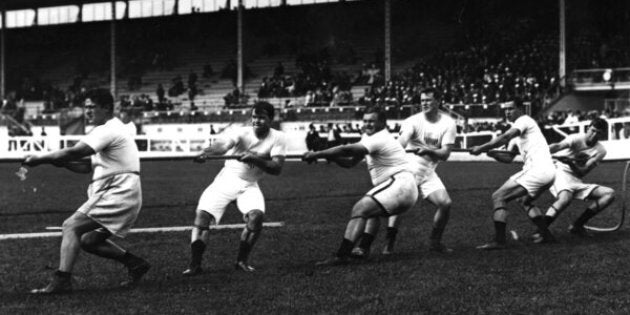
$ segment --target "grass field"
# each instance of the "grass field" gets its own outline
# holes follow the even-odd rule
[[[237,253],[239,230],[214,231],[204,261],[205,273],[195,278],[184,278],[180,275],[189,260],[189,232],[133,234],[120,242],[154,264],[141,286],[131,290],[118,289],[117,284],[124,279],[125,269],[118,264],[82,253],[74,273],[76,293],[57,296],[30,296],[28,290],[45,284],[58,259],[59,238],[49,238],[0,241],[0,314],[65,313],[84,314],[257,313],[437,313],[624,314],[630,313],[630,259],[630,234],[625,227],[614,233],[600,234],[590,239],[581,239],[566,233],[566,227],[586,206],[577,200],[552,228],[559,240],[557,245],[536,245],[523,241],[511,241],[506,251],[482,252],[473,248],[491,238],[492,231],[490,194],[509,176],[521,166],[492,163],[444,163],[438,170],[454,201],[450,223],[443,241],[456,251],[451,255],[428,253],[425,244],[431,228],[433,208],[423,201],[405,215],[395,254],[385,257],[378,254],[383,244],[381,235],[377,238],[371,258],[367,262],[338,267],[315,268],[312,262],[329,256],[338,246],[353,203],[371,187],[364,164],[349,170],[325,164],[309,165],[289,161],[280,177],[268,176],[260,183],[267,199],[267,222],[283,221],[284,227],[266,229],[252,255],[252,262],[259,270],[252,275],[234,271],[232,265]],[[27,181],[21,182],[13,175],[18,166],[14,164],[0,164],[0,234],[35,232],[44,232],[47,226],[59,226],[84,200],[89,177],[46,166],[30,170]],[[219,163],[199,165],[181,161],[143,162],[144,207],[135,227],[161,227],[191,225],[198,196],[221,167]],[[605,163],[587,179],[620,189],[623,163]],[[534,230],[522,211],[513,206],[508,227],[524,237]],[[609,211],[602,215],[601,224],[610,224],[622,203],[620,197]],[[240,223],[240,213],[230,207],[222,223]],[[545,194],[538,203],[546,208],[551,203],[551,195]]]

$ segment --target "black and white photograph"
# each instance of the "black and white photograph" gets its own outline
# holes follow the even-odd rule
[[[627,216],[630,169],[630,0],[1,0],[0,9],[0,314],[630,314],[630,235]]]

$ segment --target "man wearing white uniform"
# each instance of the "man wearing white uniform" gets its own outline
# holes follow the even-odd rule
[[[583,213],[569,228],[569,232],[582,236],[590,236],[584,227],[585,223],[612,203],[615,197],[615,191],[611,188],[595,184],[583,183],[582,178],[598,165],[606,155],[606,150],[599,140],[607,134],[608,124],[604,119],[596,118],[591,121],[590,126],[585,134],[571,134],[561,141],[550,146],[550,153],[559,153],[556,157],[556,173],[554,183],[550,190],[556,199],[546,213],[545,218],[547,225],[551,224],[563,210],[567,208],[573,199],[588,200],[593,201]]]
[[[506,227],[507,211],[506,206],[508,202],[517,199],[526,212],[528,216],[538,228],[541,233],[541,244],[555,241],[548,229],[541,211],[531,203],[545,190],[552,184],[555,176],[555,170],[547,142],[536,122],[530,117],[524,114],[522,102],[510,102],[502,105],[508,120],[513,122],[512,127],[504,133],[484,144],[471,148],[471,154],[476,155],[507,144],[513,138],[518,137],[518,145],[524,160],[523,170],[509,178],[492,196],[494,209],[493,218],[495,229],[495,239],[489,243],[479,246],[478,249],[488,250],[501,249],[505,248],[506,240]]]
[[[405,151],[398,141],[386,129],[386,114],[377,107],[367,109],[363,117],[365,132],[358,143],[338,146],[326,150],[304,153],[303,160],[311,162],[319,158],[325,158],[333,160],[342,167],[351,167],[357,165],[365,156],[372,183],[374,187],[354,205],[342,242],[335,256],[317,263],[320,265],[334,265],[343,264],[348,262],[355,243],[364,230],[368,220],[378,220],[378,216],[390,216],[405,212],[415,204],[418,196],[416,185]]]
[[[128,133],[134,137],[134,139],[138,132],[137,127],[133,121],[133,119],[130,114],[126,109],[120,111],[120,119],[123,123],[123,127],[127,133]]]
[[[134,223],[141,208],[142,197],[139,173],[140,169],[139,154],[132,137],[124,131],[122,122],[113,116],[113,98],[107,89],[98,89],[87,92],[85,103],[85,114],[88,121],[97,126],[75,146],[39,156],[27,156],[22,164],[32,167],[46,163],[65,168],[78,173],[90,173],[93,169],[92,182],[88,189],[88,199],[74,214],[64,221],[63,225],[59,267],[49,285],[41,289],[32,290],[32,293],[46,294],[65,292],[72,290],[71,273],[80,249],[102,257],[116,260],[124,264],[128,270],[128,279],[121,284],[127,287],[136,283],[151,267],[146,261],[123,249],[108,238],[113,235],[123,238]],[[82,160],[86,156],[91,156],[91,160]]]
[[[195,159],[198,162],[204,162],[207,155],[221,155],[225,154],[241,156],[236,160],[227,160],[224,167],[216,177],[211,185],[207,187],[201,196],[198,203],[191,240],[191,261],[188,269],[182,273],[188,277],[202,273],[201,262],[209,238],[209,225],[219,223],[228,204],[234,201],[241,212],[246,225],[241,235],[238,255],[235,266],[237,270],[252,272],[256,270],[248,263],[249,255],[262,230],[265,201],[258,184],[264,173],[279,175],[283,167],[286,151],[286,139],[283,133],[270,127],[274,114],[274,107],[266,102],[259,102],[253,105],[252,114],[252,127],[246,127],[240,128],[220,138]]]
[[[453,251],[441,243],[443,233],[449,219],[451,204],[451,199],[445,187],[435,171],[440,161],[444,161],[448,159],[456,137],[456,123],[451,117],[439,110],[441,98],[437,90],[431,88],[421,91],[421,101],[422,111],[406,119],[403,123],[398,140],[406,150],[415,150],[416,154],[408,156],[421,194],[424,198],[437,207],[433,223],[433,228],[429,240],[429,249],[437,252],[448,253]],[[360,245],[352,252],[356,256],[367,256],[370,246],[378,230],[378,219],[368,222],[365,233],[361,237]],[[390,216],[386,235],[387,243],[382,253],[387,254],[392,253],[400,221],[397,216]]]

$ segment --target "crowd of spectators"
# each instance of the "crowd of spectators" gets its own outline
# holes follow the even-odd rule
[[[279,97],[292,97],[305,96],[305,106],[332,106],[345,105],[349,104],[353,101],[350,89],[352,85],[353,79],[350,75],[343,71],[334,73],[331,69],[331,59],[326,50],[311,54],[300,54],[296,59],[296,66],[298,70],[296,74],[289,74],[285,73],[283,63],[278,63],[274,69],[273,76],[263,78],[258,90],[258,98]]]
[[[84,94],[88,87],[84,76],[78,75],[73,80],[72,84],[65,90],[47,83],[42,83],[39,79],[28,76],[21,77],[19,86],[15,89],[10,91],[7,96],[7,100],[11,103],[11,99],[26,101],[43,101],[43,113],[53,113],[62,109],[80,105]]]
[[[232,81],[233,85],[237,85],[238,71],[238,66],[235,60],[232,59],[224,66],[220,74],[220,78],[225,79],[229,79]],[[243,66],[243,79],[245,80],[254,76],[254,74],[246,63]],[[204,68],[204,75],[210,75],[212,72],[212,68],[208,68],[207,64]]]
[[[394,105],[413,104],[419,102],[419,94],[422,89],[429,87],[441,90],[445,104],[493,104],[518,98],[532,103],[534,107],[541,108],[545,102],[549,102],[556,91],[551,90],[558,81],[552,66],[553,55],[548,48],[552,46],[545,40],[538,40],[511,51],[500,51],[485,45],[480,47],[472,46],[465,50],[440,53],[426,59],[421,59],[413,66],[393,76],[391,80],[381,85],[371,85],[365,92],[359,103],[367,104]],[[378,75],[374,81],[378,82]]]
[[[224,108],[228,109],[231,108],[235,108],[244,107],[248,106],[249,99],[249,95],[246,93],[242,93],[238,87],[234,87],[234,89],[230,92],[224,96],[224,100],[225,104]]]
[[[593,119],[597,117],[605,119],[611,118],[624,117],[629,115],[630,113],[626,111],[622,112],[615,111],[608,109],[602,111],[598,110],[583,111],[577,110],[555,111],[551,112],[547,115],[540,118],[541,123],[548,125],[566,125],[575,123],[583,121],[588,121]]]

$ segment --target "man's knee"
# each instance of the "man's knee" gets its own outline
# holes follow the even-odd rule
[[[526,209],[530,207],[531,207],[531,198],[528,197],[530,196],[525,196],[517,198],[517,203],[522,206],[522,207]]]
[[[557,198],[557,202],[561,205],[567,205],[571,202],[573,198],[573,194],[567,191],[562,191],[564,192],[559,193]]]
[[[427,200],[430,202],[439,209],[442,210],[446,210],[450,209],[452,202],[452,201],[449,195],[445,189],[441,190],[438,190],[428,195],[428,196]]]
[[[492,199],[495,204],[498,203],[505,203],[505,199],[506,199],[504,192],[500,190],[496,190],[492,195]]]
[[[97,232],[93,232],[91,233],[87,233],[82,236],[80,240],[80,245],[83,250],[87,252],[93,252],[97,246],[108,238],[104,236],[106,235],[101,235]]]
[[[194,221],[194,225],[198,227],[207,227],[216,222],[215,218],[210,214],[203,210],[199,210],[199,208],[196,212],[195,220]]]
[[[72,216],[63,221],[62,228],[63,233],[76,233],[78,228],[78,221],[73,217],[75,216]]]
[[[613,201],[616,197],[616,193],[614,190],[614,189],[607,187],[603,187],[603,195],[611,201]]]
[[[385,212],[380,206],[377,202],[368,197],[364,197],[356,203],[353,207],[351,215],[352,215],[352,218],[362,218],[366,219],[371,217],[375,217],[382,214],[385,214]]]
[[[252,210],[247,213],[247,220],[246,224],[248,229],[252,231],[258,231],[262,229],[264,215],[263,211],[259,210]]]
[[[68,218],[64,220],[62,224],[62,230],[64,231],[68,231],[72,229],[74,225],[74,220],[72,218]]]
[[[445,197],[438,202],[436,206],[441,210],[446,211],[450,210],[452,203],[452,199],[451,201],[450,197]]]

